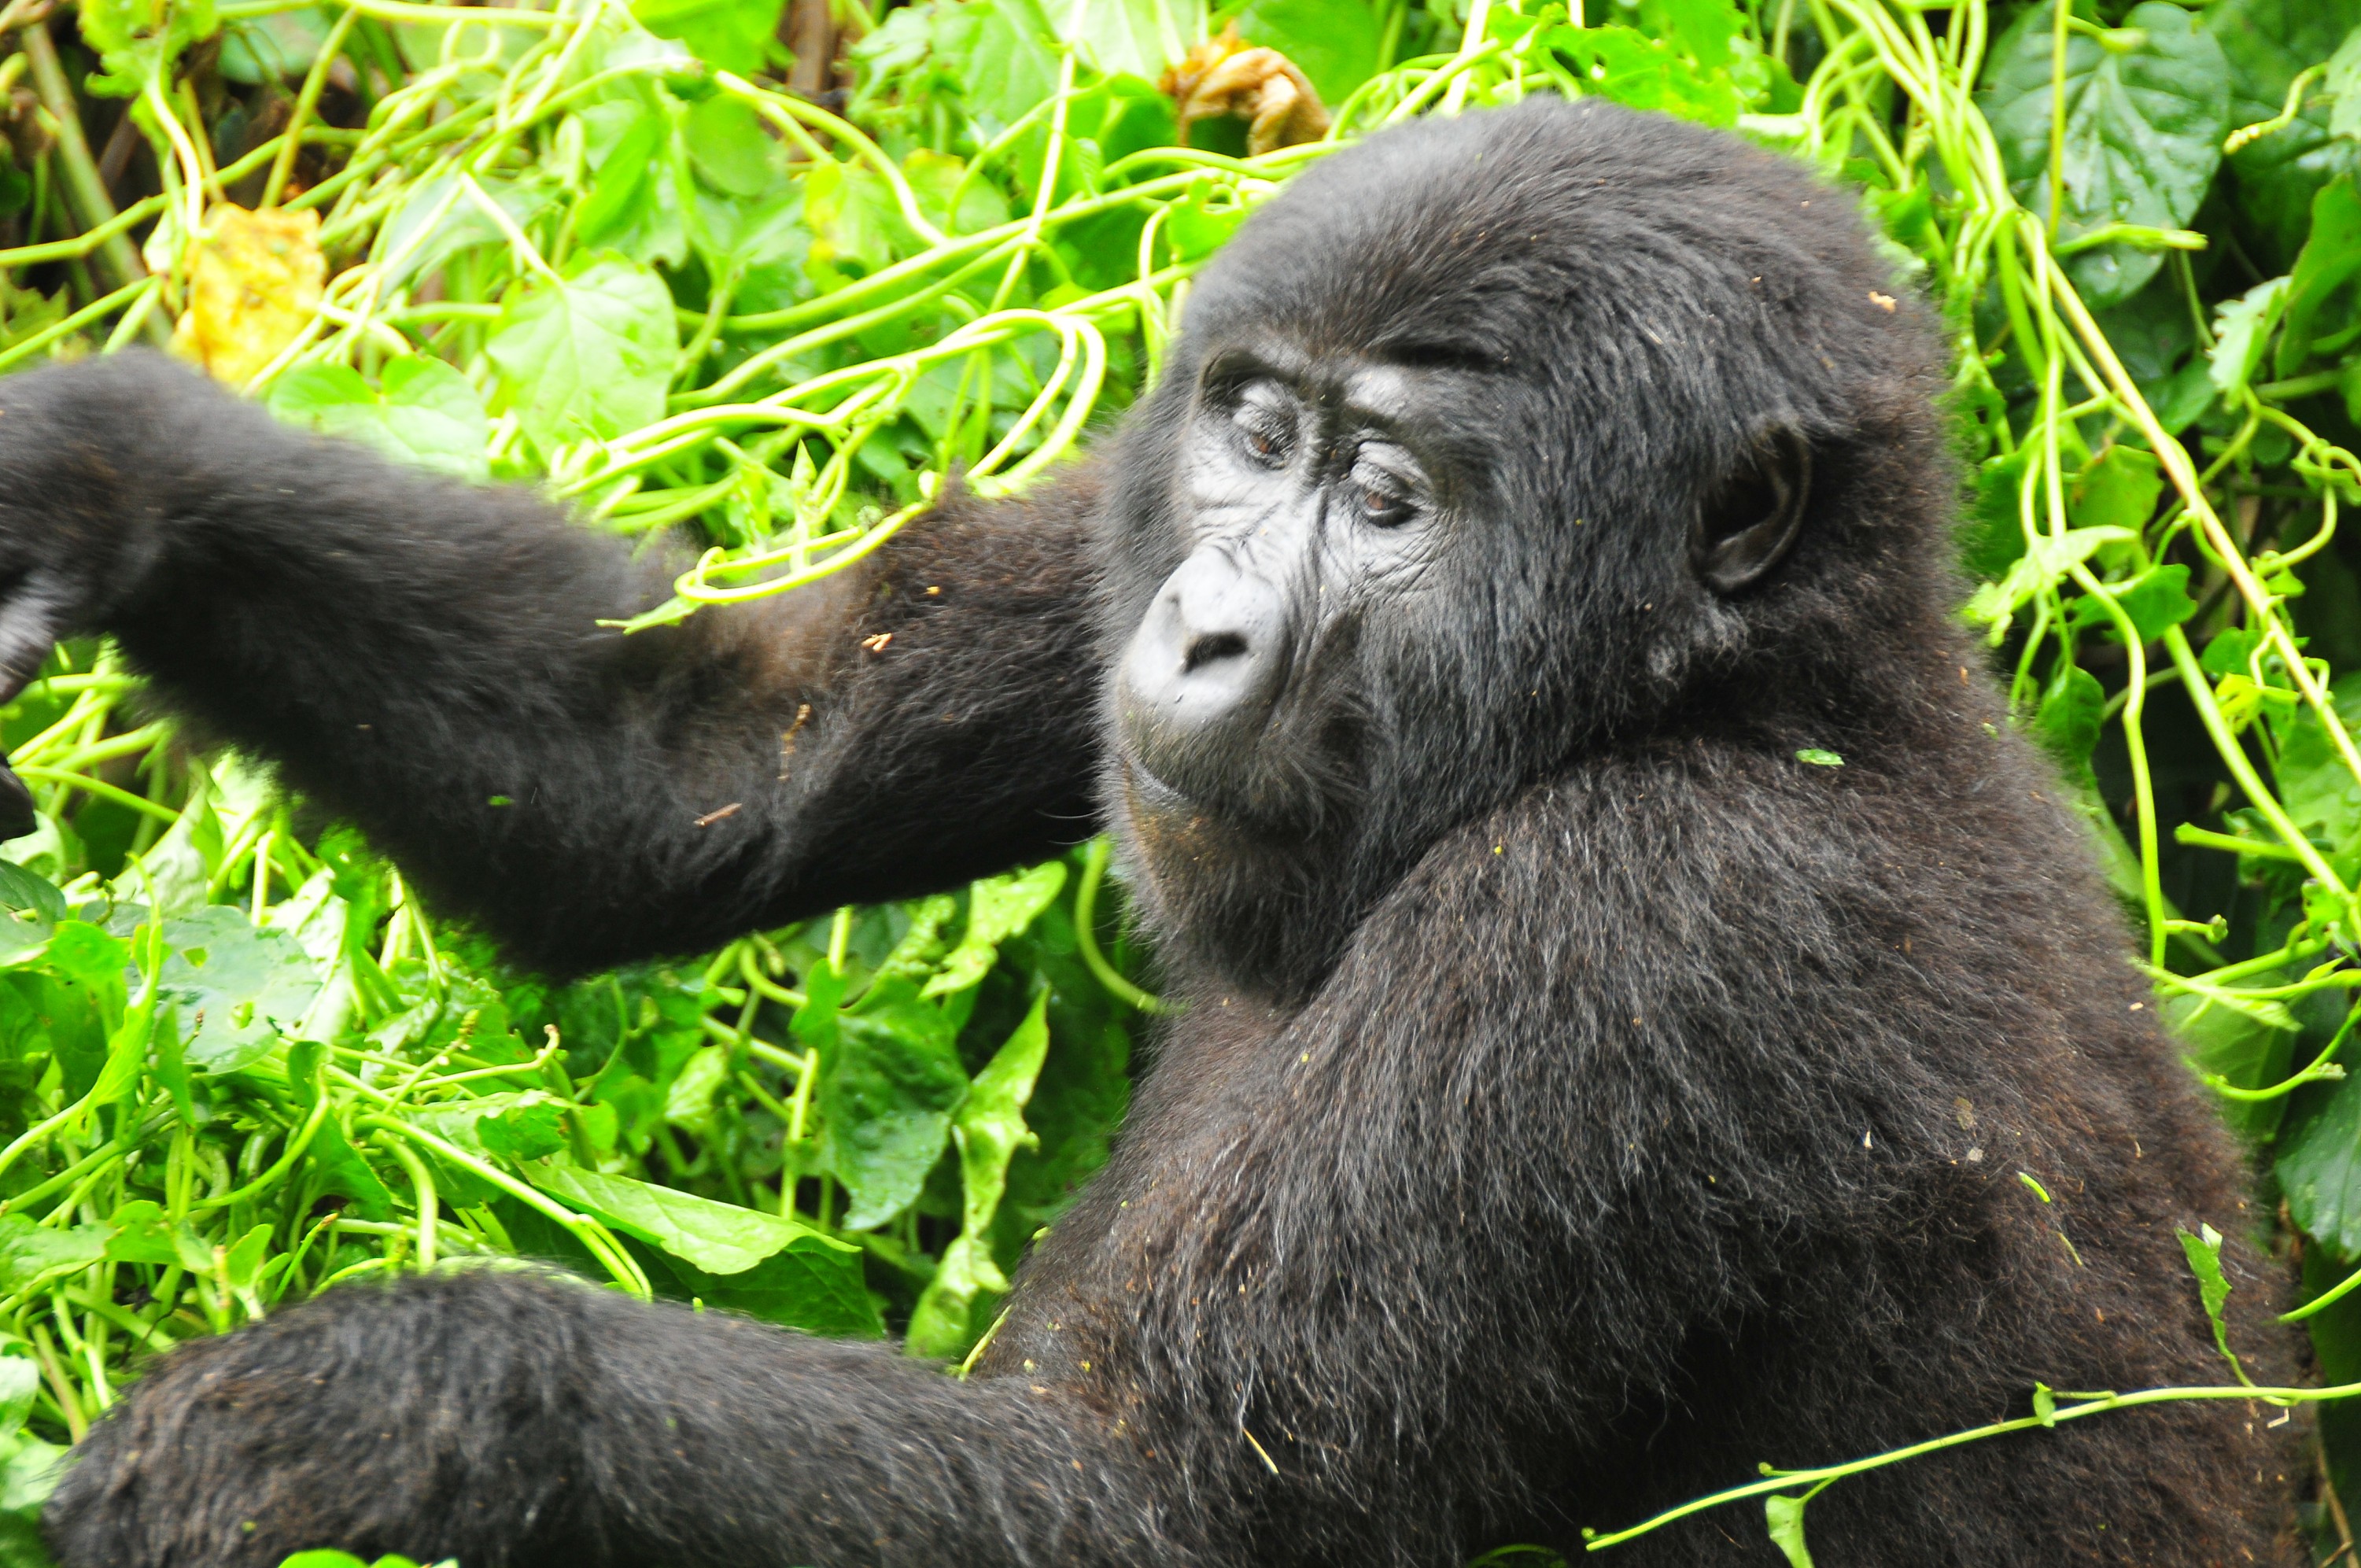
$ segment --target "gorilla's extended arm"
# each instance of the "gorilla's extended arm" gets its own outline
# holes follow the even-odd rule
[[[697,946],[818,909],[938,888],[1042,854],[1091,831],[1097,661],[1089,633],[1086,526],[1097,487],[1086,470],[1028,505],[953,502],[829,586],[628,638],[595,624],[650,607],[667,593],[665,562],[633,563],[624,543],[571,524],[524,491],[426,481],[358,449],[296,434],[163,361],[139,355],[0,380],[0,564],[16,580],[0,620],[0,663],[21,677],[60,630],[112,630],[175,709],[280,764],[293,784],[366,828],[434,897],[480,918],[520,957],[565,970]]]
[[[911,1568],[1027,1564],[1071,1568],[1174,1568],[1188,1562],[1161,1530],[1140,1455],[1045,1387],[1003,1380],[964,1387],[882,1344],[840,1344],[782,1332],[725,1314],[640,1305],[609,1292],[527,1275],[475,1271],[335,1295],[176,1356],[142,1387],[145,1397],[101,1426],[59,1494],[50,1529],[66,1561],[78,1564],[269,1564],[317,1542],[396,1541],[487,1568],[891,1563]],[[172,1475],[141,1467],[140,1455],[172,1457]]]

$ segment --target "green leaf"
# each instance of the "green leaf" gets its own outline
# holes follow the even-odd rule
[[[57,919],[63,914],[61,895],[57,895],[53,884],[12,863],[0,861],[0,969],[27,964],[41,959],[55,935]],[[49,889],[60,906],[55,915],[32,883]]]
[[[909,1206],[950,1141],[951,1112],[967,1091],[968,1081],[957,1053],[953,1023],[939,1005],[919,997],[911,982],[899,979],[874,982],[857,1011],[834,1012],[834,1038],[822,1046],[817,1100],[822,1114],[821,1160],[845,1187],[851,1201],[842,1222],[847,1228],[862,1229],[880,1223]],[[807,976],[807,1004],[797,1014],[797,1034],[809,1043],[827,1031],[805,1020],[822,1002],[823,992]]]
[[[712,1126],[714,1099],[730,1077],[730,1051],[718,1046],[703,1047],[691,1055],[666,1090],[663,1114],[666,1123],[699,1136],[705,1135]]]
[[[1362,0],[1251,0],[1234,18],[1239,36],[1252,43],[1279,49],[1303,71],[1327,106],[1334,108],[1377,71],[1381,57],[1384,24],[1383,8]]]
[[[2356,779],[2317,716],[2306,706],[2279,724],[2275,774],[2279,798],[2291,821],[2309,837],[2328,847],[2332,859],[2345,860],[2361,853],[2361,779]],[[2331,687],[2331,699],[2341,720],[2350,729],[2361,726],[2361,673],[2340,677]],[[2215,674],[2246,670],[2245,650],[2252,648],[2253,633],[2227,632],[2217,636],[2207,655],[2235,638],[2239,649],[2237,661]]]
[[[304,1018],[322,987],[315,963],[291,938],[277,930],[257,930],[239,908],[212,905],[164,924],[167,956],[159,975],[159,995],[178,1002],[182,1022],[194,1032],[185,1047],[186,1060],[195,1071],[218,1075],[251,1065],[269,1050],[281,1030],[291,1030]]]
[[[631,117],[621,133],[598,159],[591,188],[576,209],[575,229],[577,241],[588,248],[602,247],[633,220],[670,132],[664,115],[652,108],[618,104],[611,107],[631,112]]]
[[[802,178],[803,213],[810,232],[808,257],[815,276],[824,288],[840,287],[840,280],[830,275],[848,270],[865,272],[879,270],[894,260],[897,237],[906,233],[888,185],[871,170],[824,163]]]
[[[2068,664],[2044,696],[2028,728],[2033,737],[2064,769],[2075,773],[2087,767],[2100,728],[2106,696],[2095,677],[2076,664]]]
[[[886,1332],[875,1301],[864,1283],[860,1252],[812,1232],[744,1271],[716,1277],[678,1259],[668,1264],[684,1289],[706,1303],[808,1332],[834,1337],[881,1338]]]
[[[1841,767],[1845,763],[1840,754],[1824,749],[1811,748],[1797,751],[1795,754],[1797,761],[1812,765],[1827,767]]]
[[[2261,639],[2261,632],[2234,628],[2217,633],[2207,642],[2200,661],[2201,666],[2206,673],[2219,678],[2234,674],[2246,674],[2253,651]]]
[[[2292,375],[2311,356],[2315,323],[2324,318],[2337,331],[2361,318],[2361,183],[2349,174],[2322,187],[2312,202],[2311,234],[2300,253],[2290,280],[2276,366],[2278,375]],[[2356,108],[2361,108],[2361,88],[2356,88]]]
[[[712,1275],[738,1275],[800,1241],[853,1258],[859,1251],[793,1219],[717,1201],[628,1178],[592,1172],[570,1166],[552,1164],[533,1167],[528,1173],[534,1186]]]
[[[2021,494],[2026,471],[2037,449],[2033,444],[2020,444],[2013,453],[1986,458],[1976,469],[1972,508],[1960,532],[1962,567],[1976,580],[1986,583],[2001,578],[2026,552],[2026,534],[2021,513]]]
[[[2337,138],[2361,138],[2361,24],[2357,24],[2329,60],[2323,85],[2334,101],[2330,109],[2329,130]]]
[[[740,98],[714,95],[691,107],[683,132],[696,174],[714,189],[732,196],[752,197],[763,194],[782,178],[777,145],[766,133],[753,108]]]
[[[562,279],[542,278],[510,297],[485,350],[500,373],[506,405],[517,413],[524,432],[544,451],[584,439],[604,440],[652,422],[664,414],[664,393],[678,359],[678,336],[671,293],[651,268],[612,257],[580,264]]]
[[[2222,1267],[2220,1254],[2224,1237],[2209,1223],[2201,1223],[2199,1234],[2175,1227],[2190,1266],[2198,1282],[2202,1302],[2219,1351],[2244,1382],[2246,1378],[2238,1358],[2230,1349],[2223,1310],[2232,1288]]]
[[[1999,582],[1984,584],[1972,595],[1961,612],[1968,620],[1983,621],[1994,627],[1994,641],[2004,631],[2012,614],[2043,587],[2055,586],[2072,569],[2107,544],[2132,542],[2137,537],[2131,530],[2118,527],[2072,528],[2059,535],[2039,534]]]
[[[0,1296],[19,1295],[43,1281],[100,1261],[105,1254],[106,1232],[94,1224],[62,1228],[41,1228],[25,1214],[0,1215]]]
[[[585,167],[592,171],[592,183],[575,212],[576,239],[585,251],[610,250],[643,263],[678,266],[687,255],[687,237],[682,212],[682,181],[672,160],[674,124],[650,95],[646,99],[628,98],[589,105],[577,118],[583,131]]]
[[[463,375],[438,358],[418,356],[392,360],[383,371],[383,394],[372,390],[356,370],[342,365],[316,362],[297,367],[273,385],[269,405],[275,417],[329,435],[361,442],[399,462],[466,479],[481,480],[489,476],[485,452],[490,431],[479,396]]]
[[[323,8],[315,6],[302,10],[276,13],[236,22],[226,29],[216,66],[223,77],[249,84],[283,81],[301,76],[317,57],[333,26]]]
[[[0,1446],[0,1568],[55,1568],[39,1527],[41,1508],[64,1474],[66,1450],[21,1430]]]
[[[380,444],[390,456],[431,470],[470,480],[487,477],[485,452],[490,432],[480,396],[461,372],[436,357],[417,356],[392,360],[382,371],[379,407],[384,433]]]
[[[1551,30],[1550,45],[1570,61],[1587,91],[1640,109],[1658,111],[1723,128],[1733,126],[1743,105],[1742,96],[1725,70],[1704,71],[1669,42],[1624,27],[1612,25],[1585,28],[1559,27]]]
[[[677,39],[700,59],[716,67],[747,76],[760,71],[784,52],[774,39],[785,0],[632,0],[631,15],[657,37]]]
[[[972,884],[968,924],[959,946],[947,957],[939,971],[928,981],[921,994],[929,998],[961,991],[978,982],[991,968],[1000,944],[1023,932],[1060,891],[1067,876],[1064,862],[1054,861]]]
[[[2209,376],[2214,387],[2225,396],[2234,396],[2246,388],[2277,326],[2287,298],[2290,278],[2281,277],[2256,285],[2237,299],[2221,304],[2214,328],[2216,342],[2209,356]]]
[[[923,213],[937,225],[950,233],[974,233],[1009,221],[1007,200],[989,181],[966,179],[967,163],[958,159],[922,148],[914,149],[904,161],[903,172]],[[959,204],[956,213],[951,209],[954,197]]]
[[[483,1123],[500,1118],[519,1107],[551,1102],[553,1098],[541,1091],[522,1091],[464,1097],[405,1108],[403,1120],[473,1156],[499,1166],[503,1158],[485,1139]],[[466,1167],[432,1154],[428,1156],[439,1194],[455,1208],[467,1208],[494,1201],[500,1195],[496,1188]]]
[[[13,1440],[21,1430],[30,1411],[40,1380],[38,1366],[27,1357],[17,1355],[0,1355],[0,1444]]]
[[[2070,493],[2070,511],[2076,526],[2121,528],[2134,532],[2143,528],[2153,514],[2164,486],[2159,466],[2153,453],[2119,443],[2113,444],[2077,474]]]
[[[2069,36],[2064,88],[2068,106],[2062,152],[2064,210],[2059,216],[2059,238],[2070,241],[2115,223],[2161,228],[2183,226],[2194,214],[2218,166],[2231,113],[2227,67],[2221,44],[2191,14],[2163,0],[2145,0],[2101,41],[2077,30]],[[1983,103],[2017,199],[2046,218],[2050,213],[2054,1],[2022,13],[1995,47]],[[2063,264],[2086,304],[2097,310],[2131,298],[2162,265],[2163,253],[2114,243],[2073,253]]]
[[[0,906],[11,911],[31,913],[45,917],[45,923],[52,923],[66,916],[67,907],[64,894],[49,881],[13,862],[0,859]]]
[[[181,1262],[184,1245],[175,1232],[188,1232],[185,1224],[176,1227],[168,1222],[160,1205],[150,1200],[136,1200],[121,1204],[108,1219],[104,1245],[105,1256],[117,1262],[170,1266]],[[202,1250],[202,1244],[190,1232],[186,1240]]]
[[[138,93],[144,82],[166,80],[175,56],[189,45],[211,36],[219,26],[214,0],[88,0],[78,10],[82,38],[101,54],[107,74],[93,73],[84,82],[85,91],[101,95],[128,97]]]
[[[1074,10],[1071,40],[1084,61],[1105,74],[1127,74],[1154,80],[1207,34],[1208,23],[1203,0],[1093,0]],[[1356,10],[1367,10],[1354,0],[1343,0]],[[1257,42],[1268,41],[1243,29],[1241,33]]]
[[[1005,1293],[1010,1285],[991,1254],[989,1232],[1005,1190],[1008,1168],[1016,1148],[1039,1146],[1023,1114],[1048,1053],[1047,986],[1040,988],[1023,1022],[977,1076],[954,1118],[953,1134],[959,1151],[962,1182],[962,1231],[945,1252],[913,1312],[906,1345],[912,1355],[949,1357],[964,1354],[972,1342],[971,1307],[978,1292]]]
[[[2285,1078],[2298,1031],[2295,1021],[2283,1011],[2257,1013],[2199,995],[2183,994],[2164,998],[2159,1007],[2162,1016],[2189,1053],[2189,1061],[2202,1074],[2216,1076],[2233,1088],[2256,1090]],[[2217,1108],[2235,1131],[2252,1142],[2276,1135],[2289,1103],[2284,1096],[2258,1102],[2218,1102]],[[2361,1212],[2356,1212],[2355,1234],[2361,1236]],[[2324,1234],[2307,1224],[2306,1229],[2316,1235]]]
[[[350,1212],[366,1220],[383,1221],[391,1218],[394,1203],[393,1193],[349,1141],[333,1115],[323,1121],[306,1151],[306,1158],[322,1192],[340,1194],[353,1201]],[[445,1201],[456,1194],[443,1192]]]
[[[99,987],[119,1006],[123,994],[122,974],[130,962],[130,950],[126,944],[93,924],[71,919],[60,921],[45,956],[47,966],[61,979]]]
[[[504,233],[475,202],[456,190],[456,176],[443,175],[416,183],[387,223],[383,244],[389,261],[385,285],[390,288],[429,274],[458,252],[479,246],[508,247]],[[553,202],[555,193],[544,184],[480,176],[476,182],[519,228],[528,231]]]
[[[16,1033],[8,1054],[20,1062],[49,1051],[60,1069],[67,1100],[80,1099],[94,1082],[105,1060],[109,1001],[103,987],[73,982],[45,972],[11,975],[0,993],[0,1014]],[[109,973],[104,982],[120,994],[120,970]]]
[[[570,1113],[559,1103],[551,1100],[512,1105],[500,1114],[478,1118],[477,1130],[484,1149],[517,1165],[544,1157],[568,1146],[564,1117]]]
[[[1060,44],[1039,0],[972,0],[970,4],[938,8],[932,48],[937,58],[956,60],[971,114],[985,137],[995,137],[1055,92],[1060,75]]]
[[[2035,1416],[2046,1429],[2054,1427],[2056,1412],[2056,1393],[2047,1384],[2037,1382],[2031,1401]]]
[[[2177,563],[2154,567],[2118,591],[2117,599],[2143,641],[2154,641],[2171,627],[2183,623],[2194,615],[2198,606],[2187,590],[2190,567]],[[2112,635],[2113,621],[2106,623]]]
[[[2198,607],[2187,591],[2189,567],[2178,563],[2154,567],[2128,581],[2108,585],[2108,595],[2129,620],[2144,645],[2192,617]],[[2075,628],[2094,628],[2109,639],[2121,640],[2117,624],[2097,595],[2085,595],[2070,603],[2068,624]]]
[[[1770,1541],[1781,1550],[1792,1568],[1814,1568],[1813,1560],[1806,1541],[1804,1517],[1808,1496],[1790,1496],[1773,1494],[1763,1499]]]
[[[252,1227],[223,1251],[220,1267],[220,1277],[224,1284],[236,1291],[250,1292],[258,1281],[268,1255],[273,1226],[266,1223]]]
[[[1196,260],[1211,255],[1224,244],[1248,215],[1248,209],[1232,199],[1233,194],[1210,178],[1192,182],[1183,198],[1168,207],[1165,232],[1177,260]],[[1217,193],[1223,197],[1222,205],[1213,203]]]
[[[2361,0],[2221,0],[2206,8],[2204,28],[2221,43],[2229,67],[2233,128],[2276,118],[2297,73],[2327,60],[2361,20]],[[2331,179],[2356,167],[2355,145],[2331,137],[2328,108],[2314,90],[2292,124],[2251,141],[2228,158],[2236,210],[2246,225],[2248,241],[2272,268],[2284,267],[2303,244],[2314,193]]]
[[[123,1022],[109,1035],[106,1058],[87,1095],[93,1108],[111,1104],[127,1095],[137,1082],[145,1065],[158,1018],[155,997],[151,994],[141,1003],[129,1008]]]
[[[2347,1257],[2361,1255],[2361,1074],[2335,1082],[2311,1113],[2281,1135],[2276,1170],[2292,1218],[2304,1231]]]

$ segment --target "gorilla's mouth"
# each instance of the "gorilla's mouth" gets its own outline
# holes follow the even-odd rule
[[[1302,831],[1261,822],[1180,790],[1127,754],[1119,760],[1115,807],[1150,881],[1167,891],[1197,889],[1187,896],[1195,903],[1208,889],[1236,886],[1242,874],[1250,883],[1277,874],[1283,883],[1293,879],[1282,867],[1301,868],[1312,843]]]
[[[1152,757],[1126,736],[1115,750],[1123,806],[1136,821],[1159,823],[1161,832],[1185,836],[1193,853],[1242,852],[1297,854],[1341,831],[1350,820],[1358,794],[1341,778],[1342,758],[1321,766],[1307,761],[1312,746],[1275,721],[1265,740],[1244,758],[1226,757],[1199,768],[1184,754]],[[1291,755],[1300,765],[1283,771],[1265,765],[1265,756],[1276,752]]]
[[[1192,830],[1214,826],[1251,834],[1270,825],[1256,822],[1256,814],[1218,787],[1195,787],[1173,781],[1151,764],[1136,746],[1126,744],[1118,754],[1124,805],[1135,818],[1188,819]]]

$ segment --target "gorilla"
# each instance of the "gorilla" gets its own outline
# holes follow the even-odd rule
[[[439,483],[290,430],[151,358],[93,361],[0,381],[0,661],[21,678],[60,631],[111,632],[170,708],[276,764],[292,787],[362,826],[433,899],[553,971],[692,948],[845,905],[947,888],[1111,828],[1180,998],[1113,1160],[1031,1255],[977,1375],[509,1270],[342,1290],[162,1358],[82,1443],[46,1517],[69,1568],[261,1565],[323,1545],[491,1567],[1447,1568],[1510,1542],[1560,1550],[1701,1493],[2028,1411],[2034,1393],[2224,1380],[2175,1228],[2232,1232],[2235,1302],[2269,1305],[2235,1154],[2165,1034],[2057,782],[2012,729],[1961,626],[1938,346],[1839,193],[1727,136],[1594,103],[1542,103],[1389,130],[1312,168],[1259,212],[1201,278],[1162,378],[1098,455],[1018,501],[954,495],[857,569],[795,595],[626,638],[598,625],[660,601],[669,573],[521,491]],[[2287,1562],[2291,1464],[2265,1407],[2172,1405],[1964,1447],[1834,1486],[1807,1516],[1825,1567]],[[1633,1565],[1780,1562],[1754,1510],[1708,1510],[1617,1550]]]

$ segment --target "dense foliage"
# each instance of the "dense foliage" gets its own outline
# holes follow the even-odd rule
[[[1292,168],[1388,121],[1553,93],[1596,93],[1736,128],[1859,191],[1907,285],[1941,307],[1972,509],[1962,544],[2014,714],[2052,751],[2106,861],[2165,1007],[2279,1201],[2272,1245],[2298,1258],[2323,1380],[2361,1381],[2360,1089],[2338,1065],[2361,975],[2361,581],[2336,526],[2361,479],[2361,0],[1901,5],[1885,0],[1588,1],[1251,0],[1212,16],[1188,0],[928,0],[872,16],[854,0],[590,0],[472,8],[373,0],[6,0],[0,23],[0,368],[163,341],[294,420],[460,477],[538,482],[596,526],[649,542],[683,529],[708,546],[660,616],[792,589],[873,551],[958,467],[985,494],[1017,488],[1125,407],[1152,371],[1191,271]],[[30,1521],[45,1468],[149,1353],[352,1277],[518,1254],[829,1333],[906,1332],[913,1354],[960,1358],[991,1328],[1007,1269],[1104,1155],[1145,993],[1102,883],[1104,845],[944,896],[750,937],[717,953],[552,987],[414,904],[396,872],[236,758],[194,752],[139,710],[138,682],[104,644],[66,644],[0,725],[43,814],[0,883],[0,1560],[39,1560]],[[1224,25],[1294,60],[1334,115],[1329,138],[1249,156],[1239,121],[1180,122],[1159,77]],[[2325,1405],[2323,1477],[2361,1487],[2361,1409]],[[1773,1497],[1772,1533],[1804,1563],[1801,1502]],[[2209,1236],[2193,1236],[2191,1288],[2218,1309]],[[2323,1486],[2320,1539],[2348,1547],[2344,1512]]]

